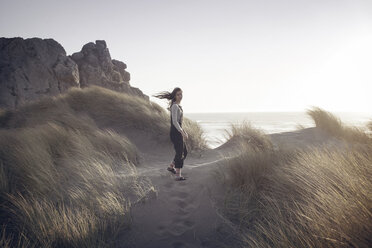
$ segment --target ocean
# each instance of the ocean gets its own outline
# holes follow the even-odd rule
[[[207,142],[211,148],[215,148],[225,142],[227,138],[226,131],[230,130],[230,123],[240,123],[243,121],[247,121],[251,123],[253,127],[259,128],[268,134],[284,132],[297,130],[300,125],[304,127],[311,127],[315,126],[311,118],[304,112],[256,112],[212,113],[186,113],[185,111],[184,116],[199,123],[205,133]],[[335,112],[331,113],[340,118],[342,122],[349,125],[353,125],[358,127],[365,126],[367,122],[372,120],[372,114],[365,113]]]

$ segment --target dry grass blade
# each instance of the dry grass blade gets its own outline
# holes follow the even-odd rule
[[[255,140],[254,144],[265,149],[258,149],[249,142],[242,142],[238,156],[228,159],[222,168],[217,173],[224,174],[216,177],[226,185],[226,195],[220,210],[223,215],[240,230],[241,247],[370,247],[372,240],[372,147],[365,135],[355,129],[343,126],[340,120],[319,110],[315,110],[311,113],[318,126],[327,129],[331,128],[335,135],[346,138],[351,142],[365,142],[361,145],[328,149],[309,148],[301,150],[276,150],[267,145],[266,138],[260,133],[255,130],[249,130],[247,126],[243,129],[233,129],[231,138],[238,136],[251,140]]]

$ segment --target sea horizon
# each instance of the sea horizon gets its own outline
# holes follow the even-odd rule
[[[205,133],[205,137],[208,145],[212,148],[218,147],[227,140],[227,133],[230,129],[231,124],[238,124],[244,121],[251,123],[252,126],[259,129],[268,134],[294,131],[301,127],[307,128],[315,126],[312,119],[307,115],[305,111],[257,111],[243,112],[237,111],[235,112],[184,112],[184,116],[196,122],[201,126]],[[360,127],[365,126],[367,122],[371,120],[372,115],[365,112],[330,112],[339,118],[344,124]]]

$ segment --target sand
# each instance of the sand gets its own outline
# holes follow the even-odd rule
[[[133,205],[131,212],[132,221],[131,228],[122,235],[118,243],[118,247],[136,247],[140,248],[151,247],[171,248],[182,247],[227,247],[235,243],[234,230],[218,212],[215,205],[223,199],[224,187],[215,177],[215,171],[224,164],[224,157],[234,156],[234,149],[236,144],[228,142],[214,149],[209,149],[201,153],[189,154],[185,161],[183,174],[188,179],[184,181],[175,181],[175,175],[166,170],[174,155],[174,151],[172,145],[157,146],[154,140],[143,145],[143,135],[136,135],[137,139],[134,141],[141,151],[141,160],[137,170],[140,176],[149,178],[157,191],[146,200]],[[327,143],[334,142],[330,137],[316,128],[309,128],[301,130],[270,135],[273,142],[276,146],[287,147],[321,146]]]

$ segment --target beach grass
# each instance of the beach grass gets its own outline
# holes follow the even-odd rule
[[[366,129],[364,129],[352,126],[346,125],[335,115],[318,107],[314,107],[307,110],[307,114],[312,118],[317,128],[322,129],[331,135],[349,142],[367,143],[371,141],[370,137],[366,133]]]
[[[306,149],[273,149],[270,145],[266,146],[268,138],[264,133],[246,125],[233,131],[237,135],[241,133],[247,134],[246,139],[257,140],[250,143],[242,142],[236,157],[227,158],[222,168],[217,173],[221,174],[218,178],[223,180],[226,190],[225,196],[220,211],[235,228],[239,239],[239,247],[370,247],[372,241],[372,146],[368,137],[360,134],[358,129],[346,127],[337,119],[316,109],[312,114],[316,120],[317,126],[351,142],[362,142],[363,145],[351,146],[344,148],[327,147],[319,148],[310,147]],[[358,137],[352,137],[351,133],[356,133]],[[260,146],[254,149],[254,144]]]
[[[121,134],[125,134],[134,130],[139,130],[147,133],[149,138],[153,138],[162,143],[170,142],[169,132],[170,128],[170,114],[166,110],[156,103],[145,99],[141,97],[117,92],[97,86],[91,86],[84,88],[70,88],[66,93],[53,97],[49,97],[45,96],[33,102],[27,103],[21,106],[16,110],[2,110],[0,113],[0,128],[17,128],[30,127],[52,122],[63,126],[84,132],[90,132],[90,128],[109,129]],[[185,118],[185,129],[188,133],[190,137],[190,151],[198,150],[206,148],[206,144],[201,127],[194,121]]]
[[[139,162],[138,149],[126,135],[127,132],[144,131],[149,138],[159,139],[159,144],[169,143],[170,118],[166,110],[157,104],[137,96],[116,92],[97,86],[84,88],[71,88],[64,94],[52,97],[43,97],[38,100],[24,104],[15,110],[2,109],[0,113],[0,216],[1,230],[0,243],[2,247],[113,247],[118,232],[130,226],[130,218],[129,211],[132,204],[146,197],[154,188],[146,178],[138,176],[136,168]],[[191,150],[203,148],[205,143],[202,137],[202,129],[195,123],[187,119],[185,127],[191,138]]]
[[[135,166],[135,148],[127,139],[111,131],[91,130],[91,132],[82,132],[64,127],[53,123],[47,123],[33,127],[0,130],[0,175],[1,181],[0,195],[2,202],[0,206],[0,219],[3,226],[3,233],[14,238],[10,241],[13,248],[19,242],[23,243],[27,240],[30,246],[43,247],[108,247],[115,239],[115,234],[122,228],[130,224],[128,213],[131,203],[145,197],[146,193],[153,190],[152,185],[137,176]]]
[[[251,123],[247,121],[243,121],[240,123],[230,123],[230,128],[226,129],[225,128],[225,132],[226,140],[229,142],[233,141],[239,144],[246,144],[251,149],[255,149],[264,150],[273,148],[273,144],[269,136],[265,135],[264,131],[260,129],[253,127]]]
[[[186,144],[191,151],[199,152],[209,148],[207,144],[205,134],[203,130],[200,125],[196,122],[191,120],[188,118],[184,117],[183,120],[182,126],[183,128],[187,133],[189,137],[186,142]]]

